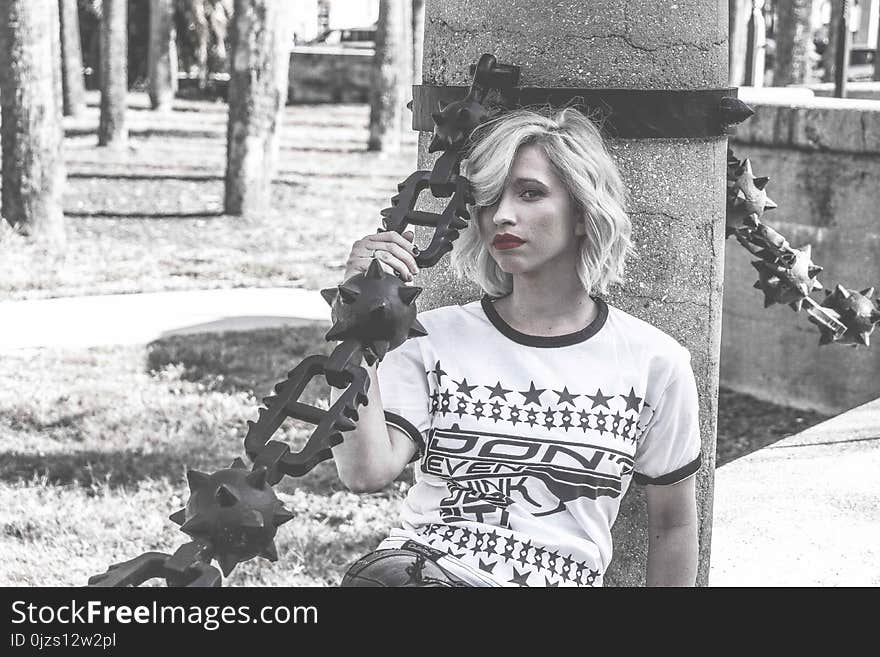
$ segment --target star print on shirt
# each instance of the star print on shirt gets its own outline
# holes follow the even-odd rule
[[[491,418],[492,416],[493,421],[498,422],[501,418],[501,409],[502,407],[500,403],[497,401],[491,404],[492,412]]]
[[[552,391],[559,396],[558,404],[563,404],[567,403],[574,406],[574,399],[581,395],[569,393],[567,387],[564,387],[563,391]]]
[[[545,412],[545,417],[544,426],[549,429],[555,427],[555,421],[554,416],[555,412],[553,408],[548,406]]]
[[[439,360],[435,364],[435,369],[427,373],[430,374],[436,374],[438,382],[442,384],[442,377],[448,374],[441,369],[441,365]]]
[[[521,421],[519,417],[520,412],[520,408],[515,405],[510,407],[509,408],[509,420],[514,426]]]
[[[465,378],[458,384],[457,392],[465,395],[469,398],[472,398],[471,392],[476,388],[480,386],[476,385],[467,385],[467,379]]]
[[[571,420],[571,411],[567,410],[562,410],[561,422],[560,426],[566,430],[566,431],[573,426]]]
[[[632,386],[630,392],[628,396],[618,395],[618,396],[625,400],[627,405],[625,411],[633,410],[639,413],[639,405],[642,400],[642,398],[636,396]]]
[[[585,430],[589,428],[589,419],[591,414],[586,411],[580,411],[579,414],[580,419],[579,424],[581,429]]]
[[[467,405],[468,403],[463,397],[459,396],[455,399],[457,399],[457,403],[456,412],[459,416],[459,418],[463,417],[467,412]]]
[[[490,400],[496,397],[500,397],[502,400],[507,401],[505,395],[513,391],[511,390],[505,389],[501,386],[500,381],[493,387],[486,386],[482,386],[486,388],[491,391],[490,397],[489,398]]]
[[[479,418],[483,417],[484,413],[483,412],[484,402],[480,401],[476,401],[474,405],[473,413],[474,417]]]
[[[600,432],[600,435],[604,435],[604,433],[608,431],[606,427],[606,418],[608,417],[604,412],[599,411],[596,415],[596,424],[597,422],[596,430]]]
[[[479,559],[479,568],[485,572],[492,573],[497,562],[484,563],[482,559]]]
[[[596,408],[598,406],[604,406],[610,410],[608,403],[615,396],[605,396],[602,392],[600,387],[597,391],[596,395],[584,395],[592,400],[592,408]]]
[[[528,586],[527,582],[528,578],[528,571],[521,572],[517,571],[515,567],[511,567],[514,574],[510,581],[522,587]]]
[[[537,424],[537,412],[533,409],[529,408],[528,411],[527,420],[530,426],[533,427]]]
[[[527,391],[520,391],[519,393],[525,398],[524,405],[534,404],[540,407],[540,397],[542,393],[546,391],[546,389],[536,389],[534,383],[530,381],[530,389]]]

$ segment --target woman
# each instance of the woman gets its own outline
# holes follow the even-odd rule
[[[462,584],[476,586],[598,586],[611,559],[611,527],[631,479],[646,485],[650,536],[647,571],[648,585],[694,585],[697,560],[697,525],[693,476],[701,464],[697,394],[688,351],[663,332],[594,296],[622,279],[625,259],[632,249],[623,183],[593,123],[578,111],[567,108],[550,117],[521,109],[479,127],[465,165],[475,198],[471,223],[454,246],[452,259],[455,272],[478,283],[486,294],[481,301],[435,309],[418,315],[429,335],[411,339],[370,370],[372,385],[357,428],[333,452],[341,480],[353,491],[375,491],[391,482],[416,458],[416,481],[402,506],[402,527],[350,570],[343,585]],[[345,278],[366,270],[373,257],[409,282],[418,272],[411,250],[412,232],[371,234],[353,244]]]

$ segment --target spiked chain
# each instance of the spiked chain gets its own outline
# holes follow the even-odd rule
[[[778,207],[769,197],[765,189],[770,178],[754,176],[749,158],[739,161],[728,148],[727,167],[727,218],[726,237],[733,236],[745,249],[759,258],[751,263],[759,275],[754,287],[764,292],[764,308],[777,304],[787,304],[795,311],[805,310],[809,321],[817,326],[820,334],[819,346],[832,343],[870,346],[870,336],[880,319],[880,298],[872,300],[875,290],[872,286],[859,291],[837,284],[832,291],[825,291],[825,299],[820,303],[810,296],[812,292],[825,289],[816,277],[824,268],[813,263],[811,245],[793,248],[785,237],[762,221],[764,212]]]

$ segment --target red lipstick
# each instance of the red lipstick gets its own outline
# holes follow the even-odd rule
[[[519,237],[512,234],[505,233],[496,235],[493,239],[492,246],[499,250],[506,250],[515,248],[525,243],[525,241]]]

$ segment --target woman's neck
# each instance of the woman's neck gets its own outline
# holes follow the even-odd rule
[[[542,336],[553,336],[564,335],[578,331],[586,327],[596,318],[598,311],[597,305],[585,292],[576,275],[564,280],[555,279],[550,281],[524,276],[514,276],[512,293],[495,302],[495,307],[502,319],[510,326],[516,330],[529,335]]]

